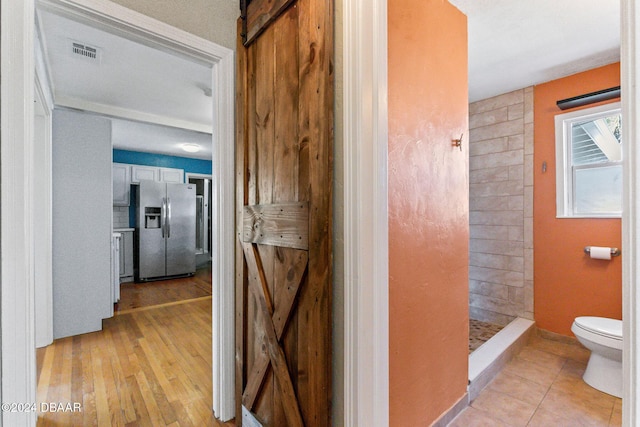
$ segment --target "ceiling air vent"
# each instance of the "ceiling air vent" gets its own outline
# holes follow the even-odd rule
[[[100,51],[98,48],[76,42],[72,42],[72,53],[92,62],[95,61],[99,61]]]

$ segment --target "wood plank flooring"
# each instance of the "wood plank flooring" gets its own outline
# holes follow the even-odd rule
[[[211,296],[211,269],[210,266],[206,268],[198,269],[193,277],[140,283],[125,283],[121,284],[121,297],[119,303],[115,304],[114,309],[115,313],[125,312],[142,307],[154,306],[179,301],[204,297]]]
[[[220,423],[212,415],[211,297],[201,297],[194,299],[131,310],[104,321],[103,331],[57,340],[48,347],[38,350],[38,378],[37,403],[81,404],[81,411],[45,412],[38,413],[38,426],[219,426],[232,427],[234,423]]]

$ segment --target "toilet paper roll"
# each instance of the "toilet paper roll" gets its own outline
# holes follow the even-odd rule
[[[591,246],[590,249],[590,257],[593,259],[599,259],[610,260],[611,258],[611,248],[609,247],[603,247]]]

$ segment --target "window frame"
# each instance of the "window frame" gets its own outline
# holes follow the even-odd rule
[[[594,107],[586,108],[561,114],[555,115],[556,180],[556,218],[621,218],[623,212],[581,213],[576,213],[574,200],[575,190],[575,182],[571,156],[571,127],[573,123],[621,113],[621,102],[614,102]],[[622,160],[594,165],[580,165],[579,169],[607,167],[622,163]]]

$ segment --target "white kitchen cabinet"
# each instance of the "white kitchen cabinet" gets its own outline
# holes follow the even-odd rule
[[[182,169],[166,168],[159,168],[159,181],[163,182],[172,183],[184,183],[184,172]]]
[[[146,180],[159,181],[159,167],[136,165],[131,165],[131,183],[139,184],[141,180]]]
[[[113,206],[129,206],[130,202],[130,165],[127,164],[113,163],[112,168],[113,201]]]
[[[151,166],[131,165],[131,183],[135,184],[139,184],[141,180],[147,180],[171,183],[184,183],[184,170],[182,169],[157,167]]]
[[[120,270],[119,274],[121,283],[128,282],[132,282],[134,279],[134,268],[133,245],[134,232],[133,229],[115,229],[114,231],[121,233],[122,237],[120,240],[120,249],[119,253],[120,257]]]

